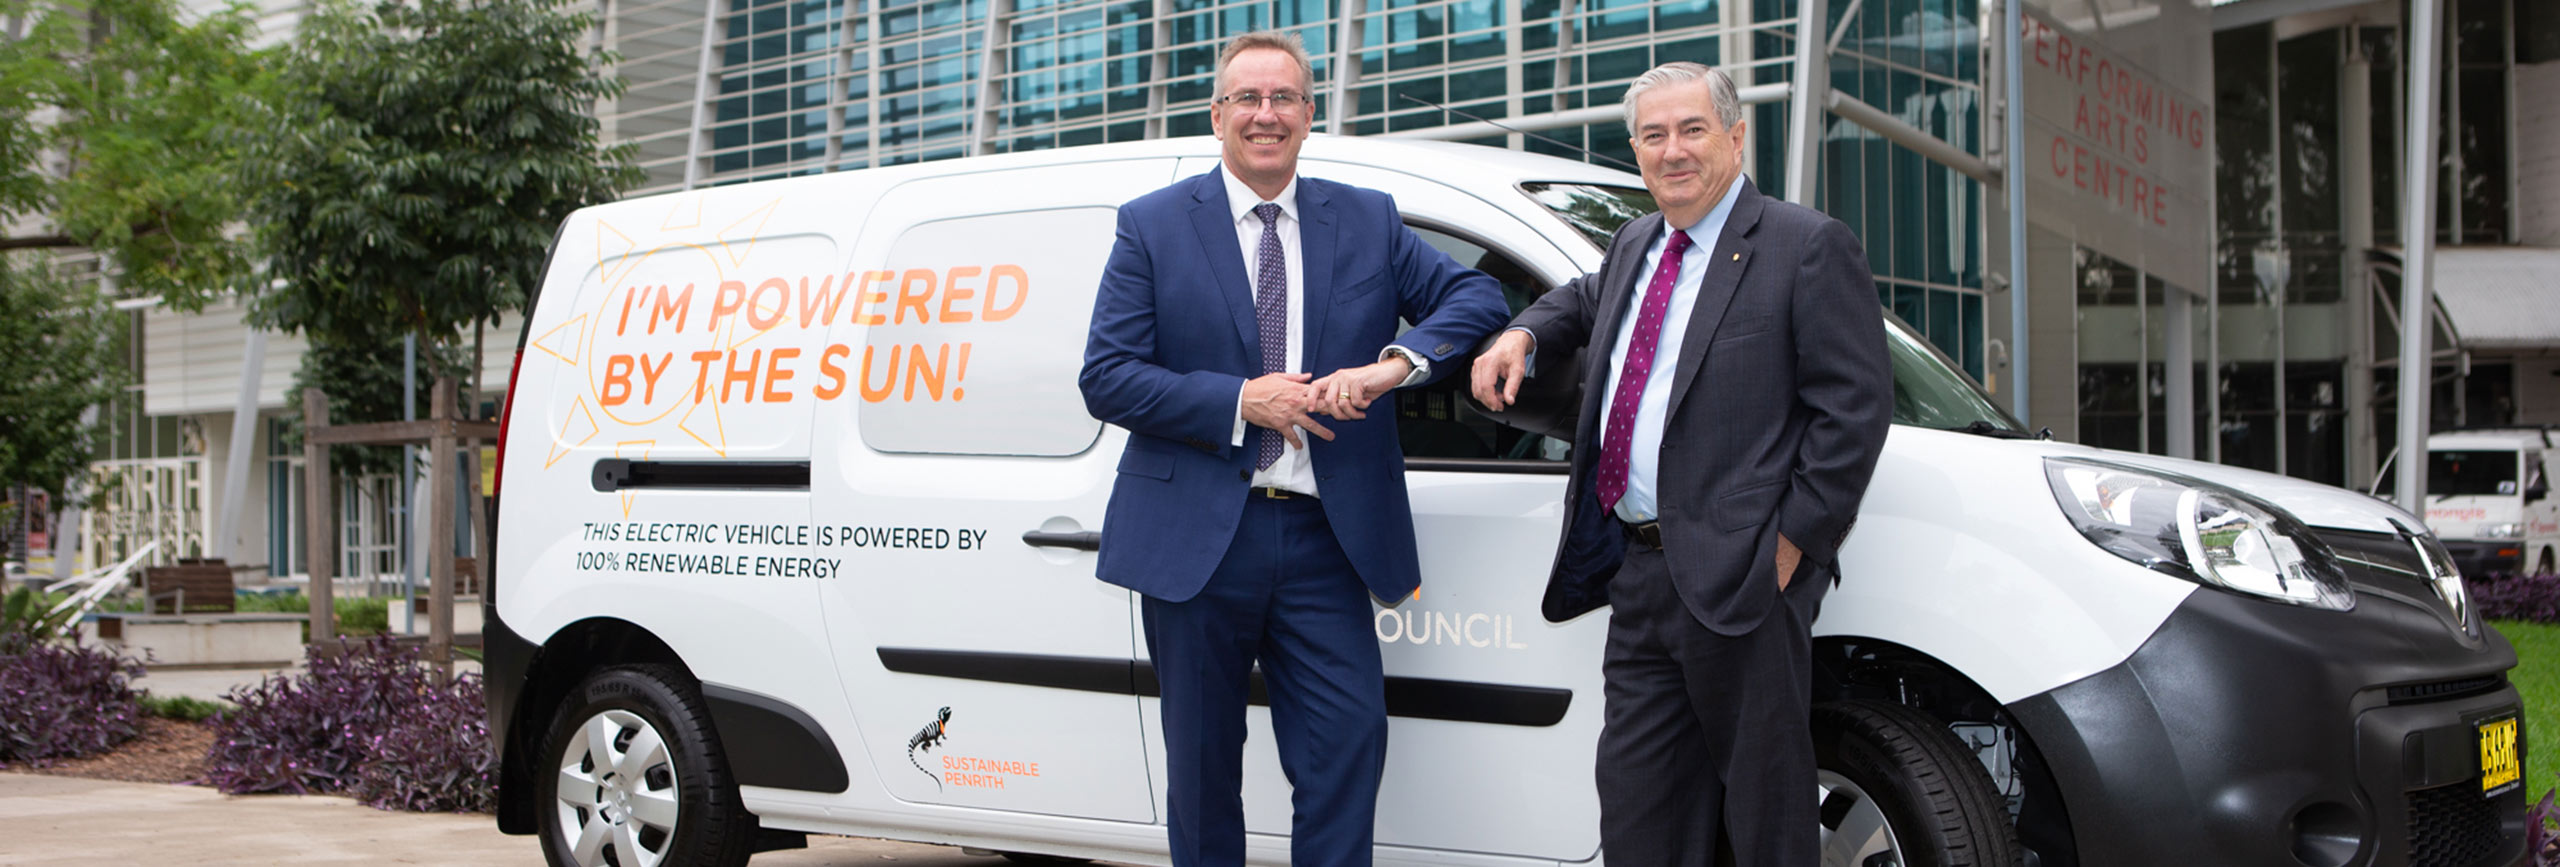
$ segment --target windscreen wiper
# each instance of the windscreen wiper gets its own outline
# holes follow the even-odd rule
[[[2000,439],[2038,439],[2039,435],[2001,426],[1986,420],[1978,419],[1960,427],[1945,427],[1936,429],[1984,436]]]

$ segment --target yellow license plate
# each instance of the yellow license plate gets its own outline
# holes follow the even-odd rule
[[[2519,723],[2517,717],[2510,716],[2477,722],[2481,787],[2484,796],[2494,796],[2515,788],[2520,784],[2522,770],[2518,745]]]

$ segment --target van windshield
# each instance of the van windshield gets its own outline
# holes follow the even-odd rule
[[[2002,409],[1968,377],[1958,371],[1937,348],[1892,314],[1885,312],[1887,343],[1892,368],[1894,391],[1893,423],[1981,434],[2023,434],[2023,427]]]
[[[1986,434],[2022,434],[2023,428],[1923,337],[1886,312],[1887,340],[1894,378],[1894,423]],[[1520,184],[1521,190],[1604,252],[1620,226],[1655,209],[1652,196],[1642,188],[1587,184],[1534,182]]]
[[[2518,493],[2519,453],[2514,451],[2492,450],[2432,450],[2426,491],[2431,495],[2505,495]]]
[[[1590,241],[1596,249],[1605,252],[1616,231],[1627,222],[1657,209],[1651,193],[1643,188],[1570,183],[1531,182],[1519,184],[1519,189]]]

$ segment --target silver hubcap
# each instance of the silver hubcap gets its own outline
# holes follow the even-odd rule
[[[576,863],[589,867],[654,867],[666,857],[679,820],[677,774],[664,738],[640,716],[624,710],[605,710],[582,723],[562,751],[556,788],[559,823]]]
[[[1822,864],[1826,867],[1900,867],[1905,863],[1902,850],[1879,804],[1862,789],[1848,779],[1829,770],[1819,770],[1818,778],[1822,820],[1821,839]]]

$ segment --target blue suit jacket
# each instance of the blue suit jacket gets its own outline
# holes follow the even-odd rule
[[[1136,199],[1119,209],[1116,239],[1098,291],[1080,386],[1089,414],[1131,431],[1106,514],[1097,571],[1100,579],[1162,600],[1183,601],[1197,594],[1224,556],[1241,518],[1255,458],[1250,431],[1245,446],[1231,445],[1240,388],[1261,371],[1254,298],[1220,171],[1212,170]],[[1391,341],[1431,361],[1435,378],[1461,370],[1460,359],[1506,319],[1507,309],[1493,279],[1459,265],[1406,229],[1391,198],[1378,192],[1301,176],[1297,189],[1303,274],[1302,370],[1318,375],[1374,362]],[[1337,436],[1332,442],[1305,436],[1325,513],[1343,550],[1372,594],[1400,600],[1419,584],[1418,562],[1391,399],[1381,399],[1361,421],[1317,419]],[[1399,317],[1416,325],[1399,338]]]

